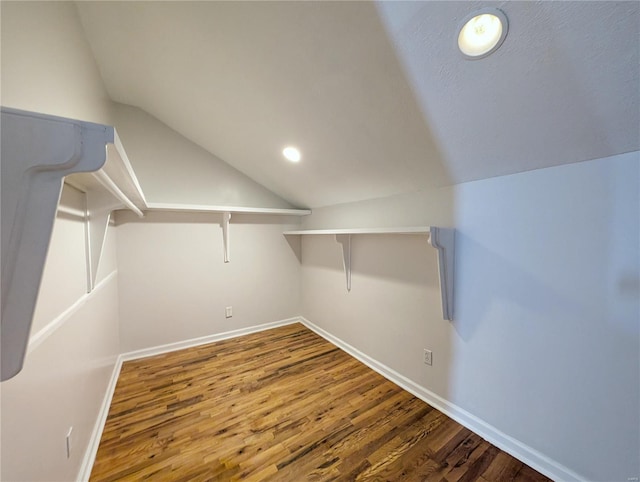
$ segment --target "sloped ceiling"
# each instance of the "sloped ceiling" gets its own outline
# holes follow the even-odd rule
[[[77,2],[82,23],[109,93],[114,101],[139,107],[295,205],[314,207],[381,197],[433,187],[601,157],[640,149],[639,2],[302,2]],[[500,6],[510,20],[509,34],[502,48],[484,60],[465,61],[456,48],[457,29],[464,16],[487,5]],[[280,152],[288,143],[300,147],[304,159],[297,165],[286,162]]]

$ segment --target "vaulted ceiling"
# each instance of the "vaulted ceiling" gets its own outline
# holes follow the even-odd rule
[[[77,2],[79,14],[109,94],[114,101],[139,107],[295,205],[314,207],[393,195],[428,188],[602,157],[640,149],[639,2],[126,2]],[[501,49],[483,60],[465,60],[455,43],[462,18],[488,4],[503,9],[509,20],[509,33]],[[302,162],[293,165],[284,160],[280,151],[291,143],[302,150]]]

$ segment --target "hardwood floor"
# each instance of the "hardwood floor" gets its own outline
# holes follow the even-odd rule
[[[122,368],[91,476],[92,481],[138,480],[185,481],[277,480],[282,481],[375,480],[384,481],[538,481],[549,480],[387,380],[303,326],[296,324],[255,334],[125,363]]]

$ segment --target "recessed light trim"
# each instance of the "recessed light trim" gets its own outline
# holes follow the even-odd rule
[[[486,57],[498,49],[504,41],[508,32],[508,20],[505,14],[501,10],[494,8],[486,8],[475,12],[467,16],[463,21],[459,29],[458,40],[458,46],[460,50],[465,58],[474,60],[481,59]]]
[[[300,151],[296,148],[292,146],[288,146],[284,148],[282,152],[285,158],[290,161],[296,163],[300,161],[301,159],[301,155]]]

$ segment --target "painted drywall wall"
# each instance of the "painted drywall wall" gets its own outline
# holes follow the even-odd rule
[[[75,210],[82,214],[85,194],[70,186],[64,185],[60,201],[61,210],[57,215],[42,277],[41,286],[31,327],[31,336],[46,327],[52,320],[83,296],[87,292],[85,248],[85,226],[80,217],[69,214]],[[56,286],[58,289],[49,289]]]
[[[25,2],[3,1],[0,5],[1,27],[1,75],[0,100],[4,106],[100,123],[111,124],[111,104],[83,31],[74,2]]]
[[[442,369],[451,364],[450,331],[442,318],[438,280],[437,253],[427,242],[427,237],[423,235],[352,235],[351,254],[352,281],[351,292],[347,291],[342,262],[342,251],[334,236],[313,235],[304,237],[302,244],[302,284],[303,316],[321,328],[424,386],[432,387],[440,393],[448,393],[448,378],[441,373]],[[423,348],[432,348],[436,357],[436,370],[425,370],[422,361]]]
[[[454,401],[502,430],[565,465],[590,480],[626,481],[640,472],[640,331],[639,292],[640,152],[605,159],[461,185],[456,196],[457,248],[457,319],[452,325],[455,332],[455,364],[451,367],[452,395]]]
[[[452,208],[456,230],[456,277],[454,322],[442,321],[437,288],[435,252],[416,236],[356,236],[352,243],[352,291],[347,294],[339,246],[330,236],[305,236],[302,242],[302,315],[323,329],[550,459],[587,480],[626,480],[639,474],[640,401],[639,212],[640,152],[464,184],[455,187]],[[433,349],[433,367],[422,364],[422,349]]]
[[[112,279],[48,338],[27,356],[22,372],[2,384],[2,461],[1,472],[2,480],[21,481],[67,481],[76,479],[100,409],[116,358],[118,345],[117,328],[113,323],[117,318],[117,276]],[[71,458],[66,457],[66,433],[73,426]]]
[[[299,221],[296,217],[233,215],[230,224],[230,263],[223,263],[222,215],[206,213],[149,213],[142,220],[124,211],[117,215],[121,334],[121,351],[126,352],[248,327],[290,318],[300,314],[300,275],[299,246],[291,245],[282,233]],[[226,306],[233,306],[233,317],[225,318]]]
[[[303,218],[304,229],[357,228],[386,227],[413,226],[452,226],[454,217],[453,208],[453,197],[456,191],[451,187],[423,190],[394,196],[344,204],[315,208],[310,216]]]
[[[120,104],[115,104],[115,125],[134,168],[148,202],[224,205],[235,206],[287,208],[292,207],[289,203],[229,165],[182,136],[142,110]]]
[[[28,351],[22,372],[1,385],[1,434],[2,456],[0,475],[1,480],[74,480],[78,474],[118,353],[117,276],[107,276],[116,269],[114,230],[109,233],[98,277],[104,284],[90,296],[86,295],[85,248],[84,228],[81,218],[59,212],[55,224],[36,307]],[[86,40],[73,2],[2,2],[0,6],[1,22],[1,101],[4,106],[103,123],[111,124],[111,105]],[[81,212],[85,208],[82,194],[65,186],[61,201],[62,206]],[[71,457],[67,459],[65,447],[66,432],[73,425],[73,447]]]
[[[83,219],[59,211],[55,224],[31,331],[30,341],[23,371],[1,385],[1,427],[2,461],[0,472],[2,480],[27,480],[31,481],[74,480],[79,472],[118,354],[118,294],[115,257],[116,233],[112,226],[108,232],[103,256],[98,272],[98,287],[90,295],[86,295],[86,267]],[[81,211],[84,202],[83,195],[66,185],[61,200],[64,211]],[[71,458],[66,457],[66,433],[73,426]]]

